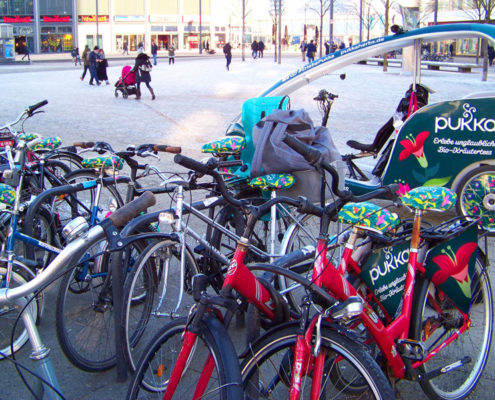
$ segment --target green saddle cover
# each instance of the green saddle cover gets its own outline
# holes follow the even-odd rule
[[[0,184],[0,203],[2,203],[10,206],[14,203],[15,199],[15,196],[16,192],[14,188],[8,185],[1,183]]]
[[[109,168],[117,170],[121,170],[124,164],[123,159],[117,156],[113,155],[114,156],[87,158],[82,160],[81,163],[84,168]]]
[[[58,137],[47,137],[49,138],[45,138],[39,143],[34,144],[31,148],[32,151],[39,150],[54,150],[61,146],[62,142],[60,138]]]
[[[244,149],[246,141],[245,141],[244,137],[238,136],[229,136],[227,137],[223,137],[207,143],[202,146],[201,150],[203,153],[226,154],[233,154],[240,153],[240,151]]]
[[[364,202],[360,203],[348,203],[338,212],[338,218],[340,222],[357,226],[361,228],[375,231],[379,233],[389,233],[399,226],[400,220],[397,214],[393,213],[374,204],[369,202]]]
[[[294,175],[288,174],[269,174],[254,178],[249,182],[250,186],[251,186],[263,189],[271,188],[272,189],[287,189],[293,186],[295,182],[295,178]]]
[[[453,191],[447,188],[434,186],[430,187],[424,186],[415,188],[404,194],[401,198],[403,204],[414,209],[444,211],[450,209],[455,205],[457,197]]]

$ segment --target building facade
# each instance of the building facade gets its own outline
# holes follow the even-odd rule
[[[264,41],[267,49],[271,48],[273,19],[269,9],[270,0],[248,0],[247,16],[243,32],[242,23],[241,1],[231,0],[0,0],[0,22],[13,24],[16,50],[19,54],[27,47],[31,53],[70,52],[74,45],[82,49],[87,43],[91,48],[97,44],[108,53],[123,52],[125,45],[129,51],[135,51],[141,42],[148,52],[153,39],[162,51],[172,45],[179,50],[197,50],[200,45],[212,49],[221,48],[228,40],[235,49],[243,41],[248,44],[255,39]],[[282,29],[283,43],[296,48],[299,40],[304,37],[303,29],[306,25],[306,39],[315,39],[319,27],[319,17],[312,9],[310,2],[292,2],[287,2],[286,12],[282,18]],[[420,25],[461,21],[471,22],[476,18],[468,11],[466,0],[438,0],[438,14],[435,22],[430,1],[422,0],[420,4]],[[359,17],[351,3],[360,1],[354,0],[346,3],[345,7],[336,10],[333,23],[333,41],[346,44],[359,42]],[[478,52],[478,42],[472,39],[455,41],[455,54],[474,55]],[[383,35],[383,4],[376,0],[374,23],[369,36],[375,37]],[[326,13],[323,26],[323,39],[328,40],[330,27],[328,13]],[[442,52],[450,47],[450,42],[439,44],[439,48]],[[366,31],[362,33],[365,41],[368,35]],[[401,20],[400,15],[396,15],[395,21]]]

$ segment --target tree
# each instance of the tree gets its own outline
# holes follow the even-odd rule
[[[469,10],[466,10],[466,13],[471,16],[472,19],[481,22],[487,23],[491,23],[491,16],[495,9],[495,0],[467,0],[466,5]],[[488,73],[488,42],[486,39],[482,39],[480,48],[483,59],[483,64],[482,81],[487,81]]]
[[[382,4],[383,10],[383,14],[382,22],[384,26],[384,36],[387,36],[389,33],[390,15],[390,11],[392,7],[396,6],[397,2],[396,0],[381,0],[378,2]],[[383,71],[387,71],[388,69],[388,55],[384,53],[384,56]]]
[[[245,61],[245,23],[246,19],[251,12],[249,5],[249,0],[238,0],[235,2],[233,2],[233,7],[231,10],[232,15],[240,19],[242,24],[241,43],[241,53],[242,61]]]
[[[279,49],[276,47],[279,47],[281,38],[281,26],[279,30],[279,19],[281,19],[281,16],[284,15],[286,10],[285,5],[285,0],[270,0],[270,5],[268,11],[272,21],[272,43],[274,46],[274,62],[281,62],[281,55]]]
[[[320,57],[322,56],[323,36],[323,23],[324,17],[326,13],[330,8],[331,3],[335,2],[335,0],[319,0],[318,3],[319,1],[318,7],[309,7],[309,10],[310,9],[318,14],[320,20],[319,29],[319,38],[317,34],[315,39],[319,42],[318,48],[319,56]]]
[[[372,30],[379,20],[379,14],[373,6],[375,2],[372,0],[360,0],[356,3],[352,5],[352,13],[359,16],[361,26],[366,30],[366,40],[370,40]]]

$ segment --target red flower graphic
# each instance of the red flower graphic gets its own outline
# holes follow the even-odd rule
[[[432,278],[432,282],[437,286],[442,284],[450,277],[452,277],[462,284],[464,282],[468,282],[468,262],[472,254],[477,248],[477,242],[468,242],[461,246],[454,255],[451,246],[446,247],[452,254],[448,255],[446,250],[442,250],[442,254],[433,258],[433,260],[441,269],[435,273]]]
[[[424,155],[424,144],[426,140],[429,135],[429,131],[424,131],[420,133],[415,138],[411,135],[406,139],[399,142],[405,148],[401,152],[399,156],[399,161],[403,161],[411,155],[414,155],[417,159],[421,166],[421,167],[426,168],[428,165],[427,161]]]

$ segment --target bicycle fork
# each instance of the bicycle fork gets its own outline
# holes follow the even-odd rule
[[[45,398],[49,400],[58,400],[62,398],[60,394],[61,390],[52,365],[51,358],[49,357],[50,349],[46,347],[42,342],[33,317],[30,312],[29,308],[26,308],[22,314],[23,322],[29,337],[29,340],[32,348],[32,352],[30,357],[35,363],[38,375],[43,379],[38,390],[37,394],[39,398]],[[25,298],[21,298],[15,301],[22,308],[26,307],[27,301]]]

